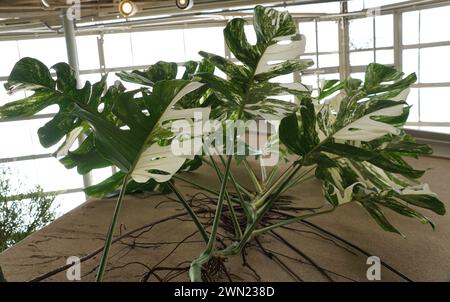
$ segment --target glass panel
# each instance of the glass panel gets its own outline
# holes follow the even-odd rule
[[[333,21],[318,22],[318,52],[325,52],[338,51],[338,27],[337,22]]]
[[[407,126],[406,128],[410,129],[423,130],[421,131],[433,132],[450,134],[450,127],[446,126]]]
[[[255,33],[253,25],[246,25],[245,24],[244,29],[248,42],[253,45],[256,44],[257,40],[256,33]]]
[[[403,56],[402,69],[404,70],[402,70],[405,74],[409,74],[415,72],[418,76],[418,70],[419,70],[418,66],[419,58],[419,53],[418,49],[407,49],[409,50],[404,50],[402,56]]]
[[[15,63],[19,60],[19,56],[18,47],[17,41],[1,41],[0,44],[1,53],[0,60],[0,76],[8,76],[12,70],[12,67],[13,69]]]
[[[374,53],[371,49],[370,51],[366,51],[350,52],[350,65],[353,66],[364,66],[374,62]]]
[[[367,8],[375,8],[380,7],[386,5],[404,2],[409,0],[362,0],[364,1],[358,0],[359,1],[364,3],[364,7]]]
[[[317,75],[313,74],[315,75],[302,75],[301,78],[301,83],[305,85],[311,86],[313,88],[317,88],[318,86],[318,79]]]
[[[360,11],[364,9],[364,1],[358,0],[352,0],[347,2],[348,4],[348,10],[349,12]]]
[[[419,95],[419,89],[417,88],[411,88],[410,92],[407,99],[407,103],[412,106],[410,109],[410,113],[408,118],[408,122],[418,122],[419,120],[419,103],[418,99]]]
[[[22,121],[8,122],[0,122],[0,141],[5,142],[14,142],[6,145],[6,147],[0,148],[0,158],[8,158],[24,156],[34,154],[45,154],[54,152],[57,148],[57,146],[52,147],[47,149],[41,146],[37,133],[38,129],[50,120],[48,119],[39,119],[35,120]]]
[[[450,87],[434,87],[430,88],[420,88],[420,118],[422,122],[450,122],[450,118],[449,114],[450,110]]]
[[[320,68],[333,67],[339,66],[339,55],[337,54],[328,54],[324,55],[319,55],[319,66]]]
[[[290,6],[287,7],[287,10],[292,13],[337,13],[340,11],[340,7],[339,2],[335,1],[337,2],[321,3],[313,4],[309,4]]]
[[[184,29],[185,47],[186,56],[185,60],[200,60],[203,58],[197,53],[201,50],[218,55],[223,56],[225,55],[224,51],[225,47],[223,35],[223,27],[208,27],[204,28]]]
[[[81,74],[80,77],[80,82],[84,85],[86,81],[88,81],[92,84],[99,82],[101,79],[101,74],[99,73],[95,73],[91,74]]]
[[[82,192],[78,193],[75,193],[61,194],[57,196],[56,197],[53,205],[56,210],[57,214],[57,216],[59,216],[63,215],[77,207],[86,201],[86,195]]]
[[[373,36],[373,18],[363,18],[359,19],[354,19],[350,20],[349,24],[350,50],[364,49],[373,48],[374,43]]]
[[[441,46],[443,47],[422,48],[420,51],[420,82],[424,83],[441,82],[450,82],[450,61],[448,58],[450,54],[450,46]]]
[[[363,72],[359,72],[355,73],[351,73],[350,77],[355,79],[359,79],[363,81],[364,81],[365,77],[365,73]]]
[[[43,39],[38,39],[22,40],[18,41],[19,50],[21,58],[26,57],[31,57],[39,60],[49,67],[50,67],[57,63],[62,62],[67,62],[67,53],[64,38],[47,38]]]
[[[79,65],[80,70],[84,70],[97,69],[100,67],[99,60],[98,47],[97,40],[97,36],[92,35],[88,36],[80,36],[76,37]]]
[[[112,175],[112,168],[110,167],[105,167],[107,168],[97,169],[93,170],[91,173],[93,183],[96,184],[101,182],[108,178]]]
[[[420,43],[426,43],[444,41],[450,41],[450,31],[448,30],[450,27],[450,6],[446,6],[444,7],[440,7],[423,10],[420,13]]]
[[[377,50],[376,53],[376,60],[375,60],[377,63],[389,65],[387,64],[394,64],[394,50]]]
[[[315,22],[303,22],[299,23],[299,32],[306,37],[306,43],[305,52],[308,53],[315,53],[316,51],[316,37],[315,26]]]
[[[371,8],[375,9],[382,6],[391,4],[404,2],[409,0],[350,0],[352,1],[348,1],[348,10],[352,12],[355,11],[359,11],[365,9]]]
[[[184,39],[183,30],[166,30],[162,31],[152,31],[131,33],[132,44],[133,48],[134,65],[150,65],[162,60],[162,61],[177,62],[182,62],[185,60]]]
[[[39,183],[44,189],[46,191],[52,191],[68,189],[83,188],[83,180],[82,176],[78,174],[75,168],[69,170],[64,167],[59,161],[54,158],[48,158],[50,159],[35,160],[33,161],[37,171]]]
[[[8,166],[22,183],[34,184],[39,184],[43,189],[45,191],[55,191],[59,190],[81,188],[83,185],[83,179],[76,171],[76,169],[67,170],[59,161],[54,158],[31,160],[6,163],[4,165]]]
[[[377,48],[380,47],[386,47],[393,46],[393,36],[394,32],[393,27],[393,15],[384,15],[380,16],[376,16],[375,19],[375,37],[376,35],[375,43]]]
[[[25,93],[23,91],[19,91],[11,95],[9,95],[4,87],[4,84],[7,82],[0,82],[0,106],[13,101],[21,99],[25,97]]]
[[[133,62],[132,50],[130,34],[128,33],[121,33],[119,34],[109,34],[104,36],[104,49],[105,61],[106,67],[111,68],[117,67],[132,66]],[[140,48],[140,46],[136,46],[135,48]],[[147,52],[148,50],[148,44],[147,46]]]
[[[309,67],[309,69],[313,69],[317,68],[317,57],[314,55],[303,55],[302,54],[301,59],[311,59],[314,63],[313,65]]]
[[[402,34],[403,38],[402,38],[404,46],[405,45],[411,44],[415,44],[419,43],[419,12],[417,11],[412,11],[414,12],[409,12],[403,13],[402,18]]]

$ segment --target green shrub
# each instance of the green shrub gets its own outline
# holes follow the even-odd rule
[[[11,176],[12,174],[10,170],[5,168],[0,168],[0,252],[10,247],[23,239],[32,233],[42,228],[55,219],[55,211],[52,207],[55,198],[54,195],[46,194],[40,186],[27,190],[23,194],[23,185],[20,184],[16,186],[12,185]]]

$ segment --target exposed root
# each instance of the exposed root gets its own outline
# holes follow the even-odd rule
[[[143,282],[154,281],[165,282],[177,280],[189,271],[189,261],[182,261],[175,265],[167,265],[169,259],[174,259],[174,253],[183,246],[190,244],[201,245],[202,241],[192,238],[199,232],[195,231],[179,241],[160,239],[156,242],[149,242],[146,238],[159,225],[176,220],[183,221],[190,221],[189,216],[184,212],[167,217],[132,230],[127,231],[125,224],[120,226],[120,235],[111,242],[115,245],[119,244],[122,246],[110,257],[107,272],[125,269],[130,266],[140,266],[143,270],[137,279]],[[292,262],[313,267],[327,281],[334,281],[331,275],[355,282],[355,280],[338,272],[334,272],[321,266],[318,262],[308,255],[297,246],[275,231],[268,233],[277,243],[290,249],[297,256],[290,256],[265,246],[258,237],[242,251],[242,265],[250,276],[257,281],[264,281],[257,267],[251,265],[247,256],[247,250],[260,252],[283,270],[294,281],[305,281],[300,272],[292,268]],[[307,221],[301,221],[299,225],[304,225],[309,229],[303,230],[290,226],[284,226],[280,228],[287,232],[291,232],[299,235],[306,234],[312,235],[318,240],[323,240],[355,256],[362,254],[368,256],[367,252],[346,240],[318,226]],[[261,222],[261,226],[268,226],[282,219],[290,218],[301,213],[317,210],[317,208],[304,208],[293,206],[289,198],[281,198],[275,204],[272,210],[268,212]],[[226,259],[214,257],[202,268],[202,277],[204,281],[213,282],[226,280],[230,282],[243,280],[243,276],[239,276],[228,270],[226,266]],[[189,202],[206,229],[212,224],[217,200],[203,193],[197,193],[190,198]],[[124,262],[128,254],[137,249],[154,249],[173,246],[166,255],[155,264],[136,261]],[[225,204],[221,218],[217,240],[218,247],[223,248],[232,242],[235,234],[229,207]],[[68,269],[72,265],[64,265],[31,280],[35,282],[47,279]],[[240,225],[245,228],[247,221],[241,207],[236,207],[235,211]],[[94,258],[103,251],[103,246],[80,259],[82,263]],[[170,203],[180,203],[168,195],[168,199],[158,203],[155,208],[161,207]],[[382,264],[407,281],[411,280],[387,264]],[[96,272],[98,266],[94,266],[82,276],[87,277]]]
[[[231,276],[229,274],[224,264],[224,259],[222,258],[217,257],[213,257],[203,266],[202,271],[202,280],[206,282],[217,282],[223,280],[225,276],[226,277],[228,278],[228,281],[232,282]]]

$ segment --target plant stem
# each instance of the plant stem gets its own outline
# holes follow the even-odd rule
[[[313,178],[314,178],[314,174],[312,175],[308,175],[309,173],[315,169],[316,169],[316,166],[314,166],[309,169],[305,171],[300,175],[290,181],[287,185],[283,191],[284,192],[288,190],[292,187],[300,183],[310,179]]]
[[[220,191],[219,193],[217,206],[209,239],[207,246],[204,252],[195,260],[191,264],[189,273],[190,275],[191,281],[201,281],[201,268],[204,263],[208,262],[212,255],[213,254],[214,246],[216,239],[221,216],[222,215],[223,203],[225,196],[226,188],[232,161],[232,156],[228,156],[227,164],[226,166],[225,175],[222,182]]]
[[[185,208],[188,213],[191,217],[196,226],[205,242],[206,243],[208,243],[209,238],[207,232],[206,232],[204,227],[200,222],[197,216],[189,204],[184,197],[173,184],[170,181],[166,183],[168,184],[168,185],[178,198]]]
[[[212,228],[211,231],[211,235],[209,239],[208,245],[206,250],[210,253],[214,245],[215,240],[216,242],[217,230],[219,227],[220,217],[222,214],[223,201],[225,197],[225,195],[227,188],[227,184],[228,176],[230,172],[231,164],[233,158],[230,154],[228,157],[227,165],[225,169],[225,176],[222,182],[222,185],[220,189],[219,196],[219,197],[217,201],[217,207]]]
[[[249,174],[250,177],[255,187],[255,190],[259,193],[261,193],[263,190],[255,173],[245,158],[243,161],[244,166]]]
[[[270,195],[270,194],[276,190],[279,185],[283,184],[284,180],[288,177],[289,177],[291,172],[290,172],[294,165],[290,165],[284,172],[270,187],[270,188],[266,190],[263,194],[257,197],[253,203],[253,208],[257,209],[261,208],[264,204],[266,200]]]
[[[267,212],[271,207],[273,203],[279,196],[289,182],[302,166],[303,165],[298,164],[291,172],[290,170],[295,166],[291,165],[275,183],[281,183],[276,192],[272,195],[268,201],[264,203],[262,209],[257,213],[257,217],[255,221],[249,226],[247,228],[241,240],[237,244],[230,247],[220,252],[221,255],[226,256],[233,255],[240,252],[251,238],[253,237],[253,233],[255,229],[261,220]]]
[[[253,237],[255,237],[271,230],[291,223],[297,222],[301,220],[309,218],[323,214],[329,213],[335,210],[335,207],[331,207],[333,208],[321,212],[317,212],[303,215],[304,216],[300,216],[288,219],[266,227],[253,231],[252,236]]]
[[[174,178],[187,183],[200,189],[215,195],[219,195],[219,192],[208,188],[207,187],[196,183],[175,174],[173,177]]]
[[[240,193],[244,193],[248,198],[253,199],[254,197],[255,196],[251,193],[245,188],[237,182],[230,171],[230,180],[233,182],[233,186],[238,187]],[[213,164],[209,161],[204,158],[202,160],[209,165],[209,166],[214,168]],[[222,155],[219,155],[220,159],[224,166],[226,166],[226,163]],[[216,195],[218,195],[218,192],[216,192]],[[236,191],[238,191],[237,188]]]
[[[264,185],[266,188],[270,186],[279,169],[279,166],[277,165],[273,167],[268,176],[265,183],[264,184]]]
[[[100,262],[96,278],[96,282],[102,282],[104,275],[107,263],[107,259],[108,257],[114,231],[116,226],[120,211],[123,202],[123,198],[125,194],[127,185],[129,180],[129,174],[127,174],[124,179],[120,193],[117,201],[113,216],[107,235],[105,242],[104,249]]]
[[[247,222],[253,220],[254,218],[254,211],[253,211],[251,206],[244,200],[242,194],[241,195],[241,190],[246,190],[241,187],[233,176],[231,170],[230,173],[230,179],[238,196],[239,202],[242,208],[247,219]],[[226,163],[222,156],[220,154],[220,159],[225,167]],[[247,196],[248,194],[252,195],[247,191]]]
[[[197,189],[203,190],[214,195],[218,196],[219,194],[219,192],[208,188],[199,184],[193,182],[189,180],[179,176],[175,174],[173,177],[173,178],[187,183],[193,186],[199,188]],[[239,203],[239,199],[234,197],[231,197],[232,201]]]
[[[251,193],[245,188],[237,182],[232,173],[232,171],[230,171],[230,179],[232,182],[237,192],[241,193],[242,192],[246,195],[251,199],[255,198],[253,197],[255,196]],[[226,166],[226,162],[221,154],[219,157],[223,165]]]
[[[229,195],[227,191],[225,191],[225,196],[228,206],[230,209],[231,217],[234,229],[235,229],[235,234],[238,239],[242,237],[242,231],[239,224],[233,205],[231,204],[231,200]],[[217,164],[212,156],[210,154],[210,159],[213,165],[220,182],[221,184],[223,181],[223,177],[221,172],[217,165]]]
[[[261,176],[261,181],[262,179],[263,186],[267,179],[267,175],[266,166],[264,165],[262,165],[262,159],[260,159]]]

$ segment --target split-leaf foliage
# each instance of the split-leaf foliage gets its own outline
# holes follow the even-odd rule
[[[431,154],[432,150],[427,145],[419,144],[403,130],[410,108],[405,101],[410,87],[416,80],[415,73],[407,76],[391,67],[373,63],[367,66],[364,81],[353,79],[325,81],[318,96],[313,96],[310,88],[298,82],[280,83],[277,77],[298,73],[312,65],[313,61],[301,59],[305,45],[305,37],[297,32],[296,24],[288,13],[258,6],[254,10],[253,26],[257,39],[256,44],[250,44],[244,30],[245,20],[238,18],[231,20],[224,29],[225,41],[235,60],[201,51],[202,62],[186,62],[183,76],[177,80],[178,67],[176,63],[158,62],[147,69],[117,73],[120,80],[140,85],[140,89],[129,91],[119,82],[107,88],[105,76],[95,85],[87,82],[79,89],[74,71],[66,63],[59,63],[49,68],[33,58],[23,58],[15,66],[5,86],[11,93],[21,90],[34,91],[30,97],[7,104],[0,108],[0,119],[31,117],[55,103],[59,108],[57,114],[37,131],[40,141],[45,148],[60,144],[55,156],[69,169],[76,168],[81,175],[96,169],[115,166],[119,171],[102,182],[84,190],[91,196],[101,197],[120,192],[107,240],[97,279],[102,280],[109,248],[123,197],[126,193],[159,190],[165,193],[174,192],[188,212],[205,241],[205,251],[191,263],[190,278],[194,281],[201,281],[201,267],[213,257],[238,254],[254,237],[280,226],[333,211],[345,204],[355,203],[361,206],[380,227],[389,232],[401,233],[385,215],[386,211],[413,218],[424,224],[435,225],[421,210],[428,210],[440,215],[445,213],[444,205],[425,183],[418,181],[425,171],[414,169],[404,158]],[[193,121],[194,111],[219,122],[262,120],[277,126],[272,137],[281,141],[282,157],[289,166],[282,174],[277,167],[263,168],[263,176],[257,176],[247,161],[248,156],[232,153],[219,157],[199,152],[188,156],[174,155],[170,148],[172,142],[181,136],[170,127],[175,120]],[[191,184],[217,196],[217,206],[211,230],[207,230],[177,187],[175,181],[186,181],[185,173],[196,169],[205,162],[214,168],[221,183],[220,191],[203,187],[192,180]],[[313,178],[321,182],[325,203],[321,210],[301,215],[266,226],[261,226],[261,221],[285,191]],[[224,249],[217,246],[218,227],[226,206],[235,230],[235,241]],[[233,160],[244,166],[255,187],[248,190],[236,180],[230,168]],[[246,226],[242,228],[236,217],[238,208],[246,215]],[[281,101],[278,96],[292,95],[296,102]],[[214,74],[216,68],[225,73],[226,79]],[[74,148],[74,143],[81,138],[81,144]],[[235,190],[229,192],[229,182]],[[235,132],[231,141],[237,141]]]

